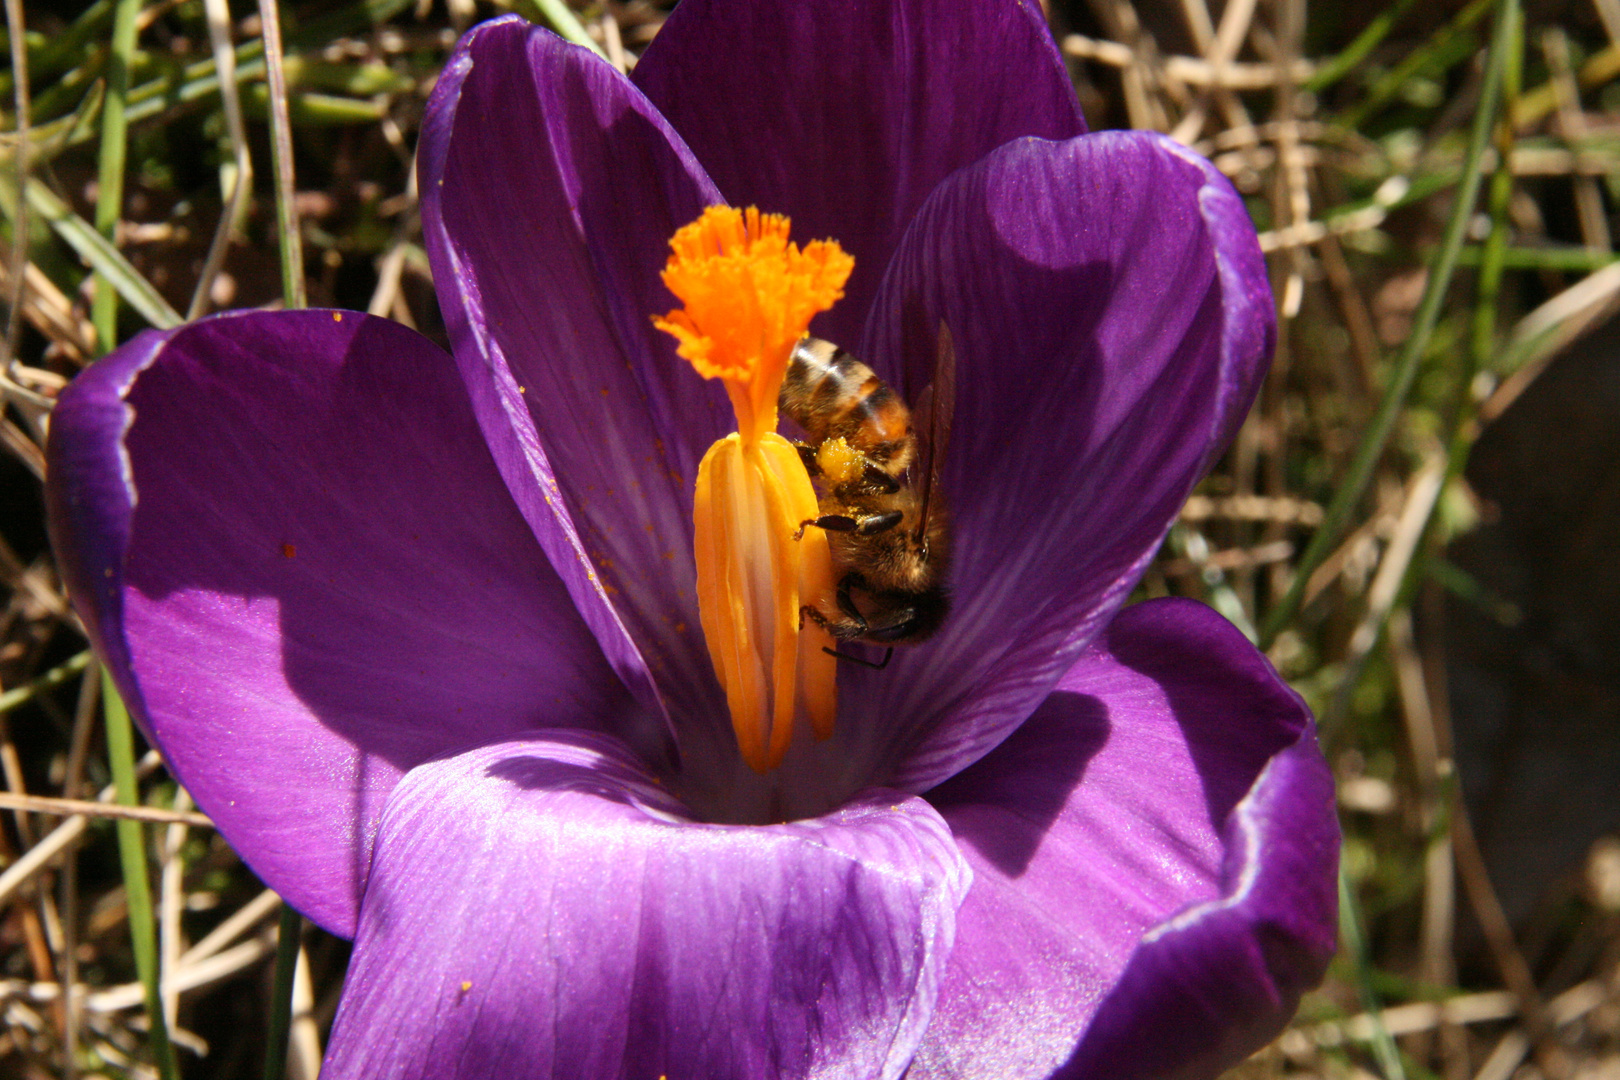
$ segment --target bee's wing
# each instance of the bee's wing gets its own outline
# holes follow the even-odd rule
[[[934,491],[939,488],[955,410],[956,370],[956,357],[953,338],[947,324],[942,320],[939,325],[933,381],[920,397],[919,412],[923,413],[926,425],[927,469],[922,478],[921,508],[915,533],[918,542],[926,534]]]

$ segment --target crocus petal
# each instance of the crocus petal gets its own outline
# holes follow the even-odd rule
[[[1191,601],[1165,599],[1126,609],[1065,677],[1040,711],[988,757],[927,796],[947,819],[975,870],[974,884],[958,918],[957,940],[931,1028],[910,1075],[915,1080],[949,1077],[1213,1077],[1274,1035],[1293,1013],[1300,992],[1319,981],[1334,947],[1338,838],[1329,773],[1305,707],[1250,644],[1217,614]]]
[[[823,819],[760,827],[698,825],[613,739],[559,732],[503,741],[418,767],[396,788],[383,822],[358,938],[323,1077],[457,1078],[748,1077],[896,1077],[905,1069],[929,1016],[968,875],[945,824],[923,800],[875,791]]]
[[[500,481],[448,355],[398,324],[352,312],[233,313],[137,339],[73,381],[52,416],[48,491],[54,539],[76,604],[132,710],[197,801],[253,870],[319,924],[352,935],[372,838],[388,791],[406,769],[447,749],[540,725],[613,724],[630,704]]]
[[[850,0],[735,2],[731,0],[683,0],[635,68],[633,77],[686,140],[730,202],[791,215],[800,238],[833,237],[857,258],[845,301],[817,321],[816,332],[849,347],[856,341],[885,267],[907,222],[938,182],[1020,135],[1064,139],[1086,131],[1069,78],[1038,3],[988,0],[942,4],[925,0],[873,5]]]
[[[1242,202],[1213,166],[1163,136],[1110,131],[1059,143],[1021,139],[947,181],[917,215],[884,282],[864,348],[871,363],[915,402],[933,375],[939,321],[953,332],[957,362],[956,409],[943,477],[956,540],[949,580],[954,610],[939,636],[901,655],[882,673],[848,667],[843,675],[846,727],[890,742],[851,751],[852,759],[901,760],[878,780],[921,791],[977,759],[1029,715],[1127,595],[1188,494],[1242,421],[1270,357],[1275,322],[1264,265]]]
[[[724,390],[696,376],[650,319],[674,304],[658,278],[674,231],[720,199],[700,167],[641,93],[601,59],[513,16],[481,25],[463,37],[434,90],[419,149],[425,237],[454,350],[482,426],[506,482],[622,680],[649,707],[714,718],[725,731],[723,698],[712,675],[697,616],[692,565],[692,492],[698,462],[709,445],[732,428]]]

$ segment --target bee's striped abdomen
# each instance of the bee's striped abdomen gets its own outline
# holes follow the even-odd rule
[[[894,391],[866,365],[846,351],[819,339],[809,338],[796,346],[779,397],[779,408],[803,428],[815,443],[838,437],[880,466],[895,471],[904,470],[916,454],[909,409]]]

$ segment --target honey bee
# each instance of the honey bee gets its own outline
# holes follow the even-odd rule
[[[795,349],[779,395],[779,410],[803,428],[809,440],[795,445],[818,488],[820,516],[801,522],[798,535],[813,526],[827,532],[834,569],[836,612],[825,612],[813,603],[801,608],[801,619],[812,619],[839,641],[863,641],[890,646],[923,640],[937,631],[948,613],[949,601],[944,581],[949,559],[949,528],[938,484],[954,406],[954,346],[947,326],[940,324],[934,379],[918,412],[927,417],[928,439],[921,448],[910,410],[898,394],[856,357],[827,341],[806,337]],[[926,472],[919,459],[922,448],[929,454]],[[845,659],[868,663],[845,653],[834,653]]]

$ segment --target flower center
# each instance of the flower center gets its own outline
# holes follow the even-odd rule
[[[677,338],[677,351],[705,378],[721,378],[733,406],[739,430],[712,445],[699,466],[694,507],[696,574],[700,618],[712,663],[725,693],[741,756],[761,774],[780,766],[800,720],[820,739],[831,735],[836,709],[836,659],[822,650],[834,640],[818,626],[802,619],[802,607],[832,593],[832,559],[824,532],[800,524],[819,515],[816,494],[796,448],[776,432],[778,396],[795,344],[806,335],[810,319],[840,298],[854,261],[834,241],[813,241],[801,249],[790,241],[787,217],[716,205],[675,234],[662,280],[684,305],[653,322]]]

